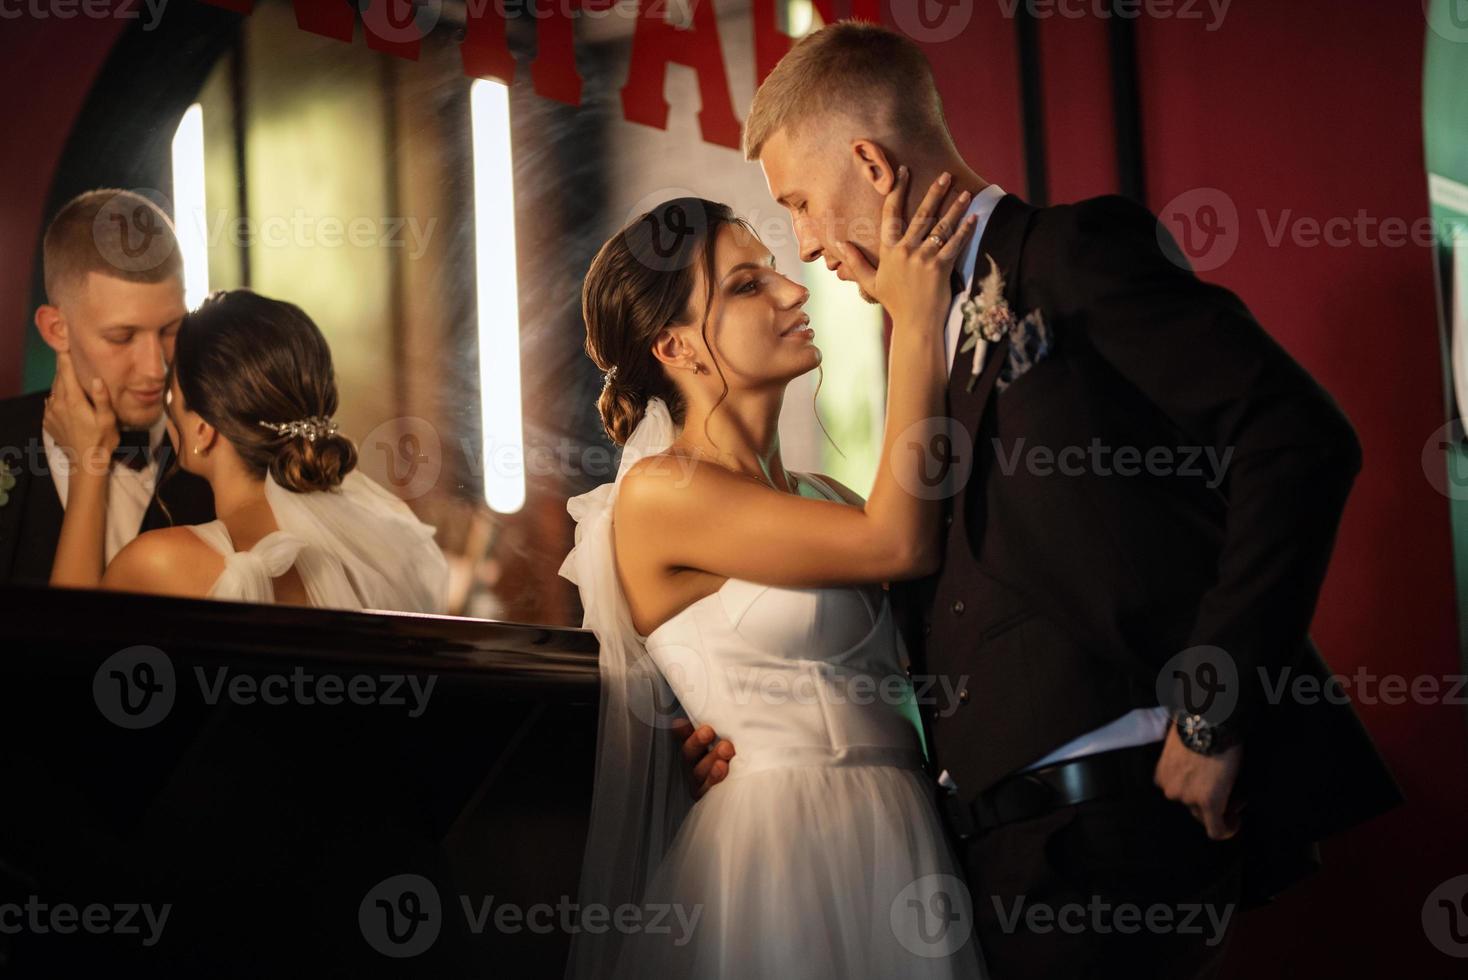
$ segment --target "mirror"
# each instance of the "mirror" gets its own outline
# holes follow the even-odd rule
[[[459,4],[418,5],[416,22],[374,21],[403,13],[407,6],[368,5],[351,41],[327,35],[359,15],[304,22],[286,0],[265,0],[246,17],[207,7],[169,13],[154,31],[131,28],[119,41],[78,124],[91,138],[73,138],[58,174],[55,205],[88,186],[128,185],[167,205],[179,231],[190,307],[211,291],[242,287],[299,305],[319,325],[331,348],[340,394],[339,425],[358,445],[360,469],[432,525],[450,567],[448,613],[553,626],[580,626],[577,590],[557,572],[574,539],[565,501],[615,477],[618,452],[602,431],[595,404],[603,379],[584,353],[579,287],[600,243],[633,218],[664,198],[694,194],[726,202],[750,222],[784,269],[805,282],[824,367],[790,385],[782,418],[782,447],[788,467],[829,473],[863,494],[871,487],[884,407],[883,318],[849,286],[801,264],[788,215],[769,198],[761,170],[737,150],[739,131],[772,35],[797,36],[821,23],[809,2],[776,4],[775,25],[756,25],[750,4],[672,6],[660,28],[626,2],[576,12],[506,9],[502,47]],[[28,342],[26,391],[48,387],[55,358],[32,329]],[[670,24],[693,28],[684,50],[658,40]]]

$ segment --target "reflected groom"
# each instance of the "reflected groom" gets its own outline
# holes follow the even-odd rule
[[[84,387],[97,377],[107,386],[123,437],[110,465],[105,554],[107,562],[140,532],[172,524],[201,524],[215,519],[209,487],[199,478],[177,470],[159,487],[173,457],[163,418],[164,379],[176,336],[185,312],[181,257],[169,218],[148,199],[127,191],[93,189],[67,203],[48,226],[43,245],[43,268],[47,302],[35,311],[34,322],[42,338],[55,351],[69,353]],[[0,488],[0,558],[0,584],[47,585],[67,499],[68,461],[42,426],[46,391],[0,401]]]

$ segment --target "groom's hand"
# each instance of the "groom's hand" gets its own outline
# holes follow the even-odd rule
[[[712,726],[704,725],[695,730],[691,722],[686,719],[676,719],[672,726],[673,735],[681,741],[685,773],[690,790],[695,800],[701,799],[711,787],[722,781],[728,775],[729,761],[735,756],[735,748],[732,742],[725,740],[716,741],[717,736]]]
[[[1230,806],[1230,796],[1238,776],[1243,746],[1237,745],[1212,756],[1204,756],[1189,749],[1183,744],[1175,727],[1170,726],[1154,775],[1154,780],[1168,799],[1183,804],[1202,825],[1212,840],[1223,840],[1233,837],[1240,828],[1240,814],[1244,805]]]

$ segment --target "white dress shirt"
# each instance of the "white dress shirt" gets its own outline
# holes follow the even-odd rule
[[[158,476],[158,463],[154,457],[167,432],[162,415],[149,430],[150,455],[147,464],[138,471],[120,463],[110,467],[107,511],[105,517],[105,537],[104,560],[108,564],[124,546],[138,536],[141,525],[152,499]],[[43,431],[43,442],[49,466],[63,510],[67,505],[70,463],[48,431]]]
[[[961,304],[973,287],[980,243],[988,221],[998,201],[1005,196],[1005,192],[995,184],[990,184],[972,198],[965,216],[977,215],[977,224],[956,265],[964,283],[964,289],[954,298],[945,328],[945,339],[947,346],[947,365],[951,375],[960,341],[962,319]],[[981,369],[989,344],[980,336],[975,355]],[[987,272],[987,261],[983,266]]]
[[[1157,742],[1165,737],[1169,724],[1168,712],[1163,706],[1134,709],[1111,722],[1069,742],[1024,768],[1031,769],[1091,754]],[[973,287],[976,270],[988,271],[988,262],[979,263],[979,247],[988,221],[996,205],[1006,194],[998,185],[990,184],[972,198],[967,215],[977,215],[976,227],[957,263],[965,288],[953,301],[945,328],[948,370],[952,373],[960,340],[962,321],[961,304]],[[974,356],[981,371],[990,344],[980,336]]]

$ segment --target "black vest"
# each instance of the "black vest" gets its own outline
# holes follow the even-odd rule
[[[938,574],[898,587],[898,606],[907,644],[921,668],[918,684],[928,683],[934,699],[927,719],[935,766],[947,769],[967,798],[1073,738],[1148,702],[1148,691],[1129,683],[1129,674],[1088,653],[1083,638],[1066,633],[1002,561],[996,568],[985,548],[1005,543],[986,526],[991,502],[1000,514],[1010,510],[1011,500],[988,498],[1007,488],[992,445],[997,436],[998,376],[1010,349],[1008,339],[989,344],[978,380],[969,389],[974,351],[956,354],[946,397],[947,413],[963,427],[959,432],[973,448],[971,475],[944,503],[944,563]],[[986,227],[976,262],[975,284],[984,275],[991,255],[1006,280],[1005,298],[1018,316],[1028,311],[1019,294],[1021,251],[1034,210],[1008,195],[997,204]],[[1018,383],[1031,388],[1036,378],[1024,377]],[[957,692],[957,701],[942,700],[946,692]],[[958,747],[984,745],[982,752]],[[1042,361],[1034,370],[1052,369]],[[1005,409],[1012,392],[1004,392]]]

